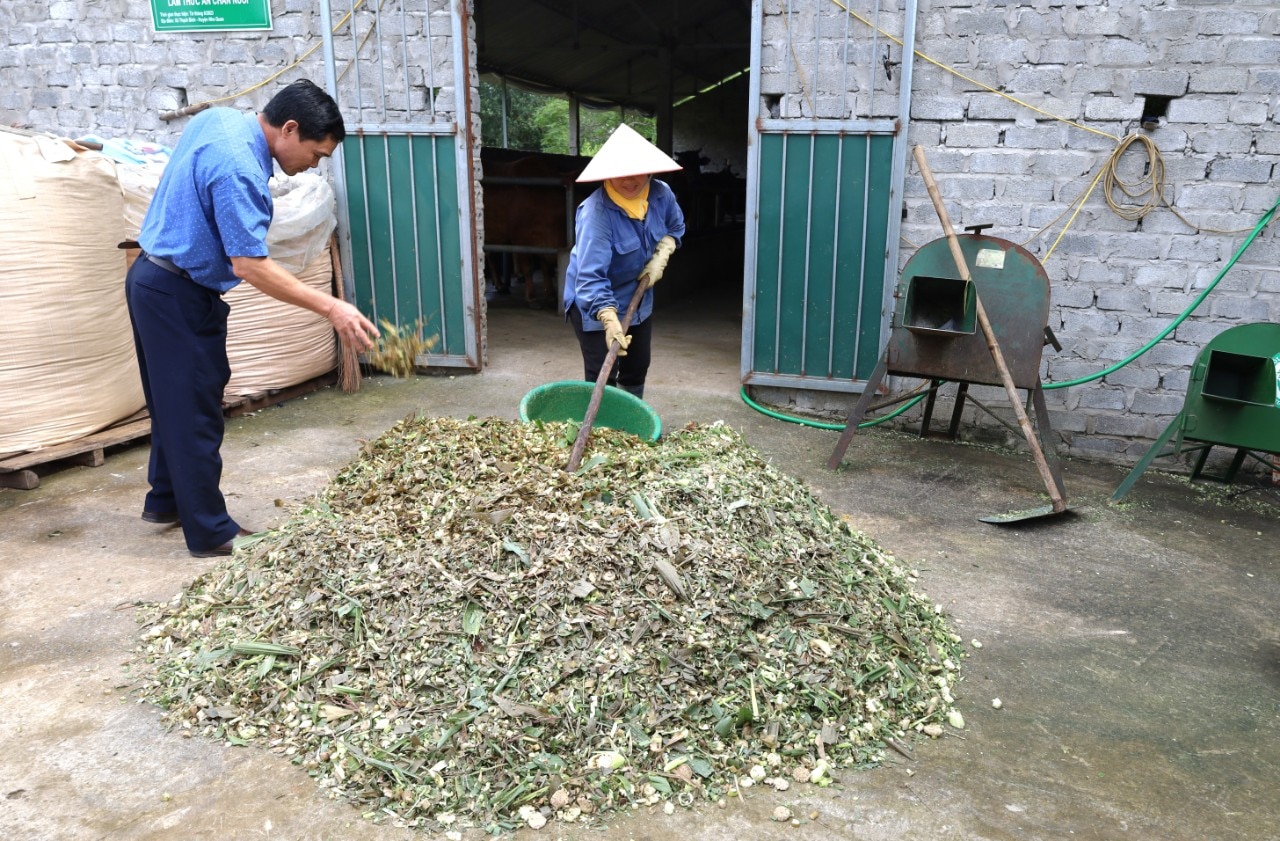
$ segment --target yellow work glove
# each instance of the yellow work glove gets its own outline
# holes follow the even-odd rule
[[[604,325],[606,348],[611,348],[614,341],[618,341],[619,347],[618,356],[627,356],[626,350],[629,345],[631,337],[625,334],[618,318],[616,308],[608,307],[599,311],[596,318]]]
[[[668,235],[663,237],[655,247],[655,251],[642,272],[642,276],[648,275],[648,287],[651,287],[661,279],[670,256],[676,248],[676,244],[674,238]]]

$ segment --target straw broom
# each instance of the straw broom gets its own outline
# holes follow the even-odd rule
[[[359,352],[355,347],[339,338],[341,352],[339,357],[338,372],[339,387],[345,393],[354,393],[361,388],[361,376]],[[331,236],[330,249],[335,288],[335,296],[340,300],[345,301],[345,288],[336,233]]]

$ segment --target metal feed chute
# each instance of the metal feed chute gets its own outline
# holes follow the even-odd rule
[[[989,320],[1015,386],[1031,390],[1041,388],[1039,373],[1049,311],[1049,280],[1042,266],[1028,251],[1012,242],[980,233],[981,226],[957,238],[971,272],[971,281],[957,278],[947,238],[925,244],[905,265],[896,291],[902,304],[895,314],[894,330],[885,349],[889,372],[968,384],[1003,385],[996,363],[977,324],[976,300],[979,295],[986,305]]]
[[[1247,456],[1259,452],[1274,455],[1280,454],[1280,324],[1254,323],[1229,328],[1210,341],[1200,352],[1193,367],[1183,407],[1119,486],[1111,498],[1113,502],[1121,500],[1156,458],[1198,451],[1198,456],[1190,476],[1192,481],[1201,475],[1210,451],[1216,445],[1236,448],[1237,452],[1221,480],[1232,482]],[[1173,447],[1167,452],[1161,452],[1171,441]]]

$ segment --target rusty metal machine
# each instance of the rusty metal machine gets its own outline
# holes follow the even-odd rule
[[[1003,385],[984,335],[977,329],[976,296],[986,302],[992,329],[1007,362],[1014,386],[1031,391],[1043,437],[1048,434],[1048,420],[1038,408],[1043,398],[1039,373],[1043,347],[1048,336],[1049,280],[1041,265],[1028,251],[1009,241],[981,234],[987,226],[975,226],[958,238],[967,262],[972,268],[972,281],[957,279],[946,239],[925,244],[904,267],[897,290],[901,303],[885,353],[886,373],[961,384],[949,434],[954,437],[970,384]],[[921,433],[926,435],[935,392],[930,393]]]
[[[1204,476],[1229,483],[1234,480],[1246,457],[1260,458],[1255,453],[1280,454],[1280,324],[1252,323],[1229,328],[1210,341],[1199,353],[1193,367],[1183,407],[1110,497],[1113,502],[1121,500],[1156,458],[1199,452],[1190,476],[1192,481],[1201,476],[1211,449],[1218,445],[1235,448],[1236,452],[1226,472],[1220,477]],[[1162,451],[1172,440],[1172,449]]]
[[[979,324],[978,303],[985,302],[992,335],[1005,360],[1013,385],[1029,392],[1037,435],[1052,482],[1050,490],[1065,498],[1059,463],[1051,447],[1052,434],[1039,373],[1044,344],[1055,341],[1048,327],[1049,280],[1041,264],[1028,251],[1015,243],[982,233],[989,225],[966,228],[969,233],[955,237],[966,264],[972,267],[970,279],[959,277],[947,237],[924,244],[903,268],[895,293],[898,303],[893,316],[892,331],[879,363],[868,379],[862,396],[848,417],[845,436],[850,438],[886,375],[917,377],[931,381],[921,424],[921,436],[928,436],[937,389],[947,381],[959,384],[948,433],[954,439],[967,400],[1007,424],[967,392],[970,384],[1004,386],[995,355]],[[1000,515],[982,518],[989,522],[1008,522],[1029,517]],[[837,466],[848,442],[843,439],[831,461]],[[1036,509],[1033,516],[1050,513]]]
[[[914,147],[914,156],[946,237],[925,245],[907,262],[895,293],[903,305],[895,309],[896,320],[885,352],[854,407],[827,466],[836,470],[882,378],[888,373],[918,376],[934,381],[931,398],[942,380],[957,380],[964,389],[952,421],[953,434],[969,383],[1000,384],[1004,389],[1052,504],[979,519],[997,525],[1067,513],[1068,509],[1059,464],[1052,448],[1048,417],[1039,376],[1040,355],[1048,332],[1049,283],[1042,267],[1029,252],[1010,242],[981,234],[988,225],[971,227],[969,237],[957,237],[922,146]],[[1016,389],[1026,388],[1034,405],[1038,430],[1034,429]],[[996,306],[996,318],[991,318],[983,302],[989,298]],[[931,401],[921,430],[927,431]],[[1012,365],[1005,347],[1013,351]]]

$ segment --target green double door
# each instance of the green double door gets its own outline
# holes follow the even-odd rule
[[[886,290],[892,287],[892,277],[885,277],[893,137],[866,135],[792,135],[781,132],[760,137],[759,203],[754,250],[755,265],[749,345],[744,347],[754,383],[834,390],[869,375],[879,358],[885,323]]]
[[[465,225],[458,194],[459,174],[453,137],[446,135],[383,134],[352,137],[343,144],[352,280],[356,304],[376,321],[384,320],[403,328],[420,324],[424,336],[436,340],[421,365],[480,368],[473,318],[474,296],[463,243],[471,241],[470,225]]]

